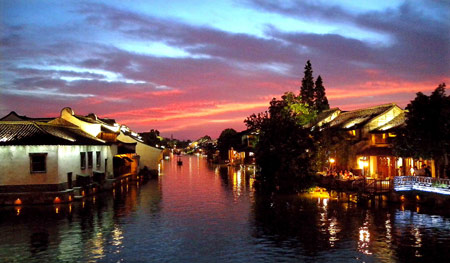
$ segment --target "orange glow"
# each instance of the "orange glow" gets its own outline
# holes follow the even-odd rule
[[[85,196],[85,191],[83,189],[82,194],[82,196]]]
[[[61,202],[61,201],[59,197],[55,197],[54,202],[56,204],[62,203]]]
[[[418,195],[416,195],[416,200],[419,201],[420,201],[420,196]]]
[[[402,195],[401,194],[400,199],[403,203],[405,201],[405,197],[406,196]]]
[[[20,198],[18,198],[14,201],[14,205],[22,205],[22,202]]]
[[[70,203],[72,201],[72,197],[73,196],[69,195],[68,200]]]
[[[21,211],[21,207],[16,207],[16,215],[19,216]]]
[[[331,164],[335,163],[335,159],[334,158],[330,158],[329,161]]]

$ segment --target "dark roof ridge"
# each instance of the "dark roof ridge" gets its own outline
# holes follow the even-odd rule
[[[366,110],[371,110],[377,108],[385,107],[390,106],[399,106],[395,103],[384,103],[386,104],[382,104],[369,107],[365,108],[362,108],[348,111],[344,111],[341,113],[349,113],[361,111]]]

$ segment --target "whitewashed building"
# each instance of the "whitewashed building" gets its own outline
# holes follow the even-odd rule
[[[10,203],[12,196],[16,201],[16,193],[23,193],[21,202],[27,203],[26,199],[34,203],[46,200],[30,200],[38,198],[45,198],[44,195],[31,193],[50,193],[46,196],[60,195],[61,201],[71,195],[60,194],[66,189],[71,188],[76,184],[77,175],[87,175],[92,176],[94,172],[103,173],[107,170],[105,165],[107,158],[111,159],[111,147],[105,141],[90,135],[73,125],[60,125],[48,123],[29,121],[0,121],[0,203]]]

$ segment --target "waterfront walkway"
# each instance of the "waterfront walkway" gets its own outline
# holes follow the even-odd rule
[[[416,176],[396,176],[394,179],[394,190],[397,191],[414,191],[412,190],[419,191],[428,192],[446,195],[450,195],[450,179],[434,178],[430,177]]]
[[[450,195],[450,179],[435,178],[419,176],[397,176],[392,179],[387,179],[384,180],[376,179],[343,180],[324,177],[322,180],[322,185],[334,190],[349,192],[356,192],[361,194],[365,194],[373,196],[391,193],[393,191],[397,192],[414,191],[426,192],[446,195]]]

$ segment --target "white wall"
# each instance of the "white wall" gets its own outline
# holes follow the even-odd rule
[[[158,169],[158,164],[162,157],[162,150],[159,149],[140,142],[136,140],[129,136],[125,135],[121,132],[117,138],[119,140],[126,143],[137,143],[136,148],[136,152],[140,157],[139,165],[139,169],[142,169],[146,165],[149,169],[156,170]]]
[[[58,184],[67,182],[67,173],[72,172],[72,179],[75,180],[77,174],[87,174],[92,175],[93,171],[105,172],[105,158],[108,158],[108,174],[113,174],[113,167],[111,147],[108,145],[90,146],[82,145],[61,145],[57,146],[45,145],[40,146],[0,146],[0,185],[18,185],[41,184]],[[46,173],[30,173],[30,153],[47,153],[46,162]],[[80,163],[80,152],[86,152],[86,169],[81,170]],[[93,168],[87,168],[87,152],[93,151]],[[96,167],[96,152],[101,151],[101,167]]]
[[[82,145],[63,145],[58,147],[58,158],[59,168],[58,172],[60,182],[67,182],[67,173],[72,172],[73,174],[73,180],[75,180],[77,174],[87,174],[92,175],[93,171],[105,172],[105,158],[108,158],[108,172],[112,172],[112,156],[108,146],[104,146],[100,145],[99,146],[89,145],[90,146]],[[86,162],[85,169],[81,170],[81,152],[86,152]],[[92,152],[93,158],[93,164],[92,168],[88,168],[87,159],[88,161],[87,152]],[[101,156],[100,168],[96,166],[96,152],[100,150]]]
[[[58,176],[58,146],[53,146],[46,145],[42,146],[0,146],[0,185],[16,185],[39,184],[56,184],[61,183]],[[30,160],[29,153],[47,153],[46,162],[46,173],[30,173]]]

